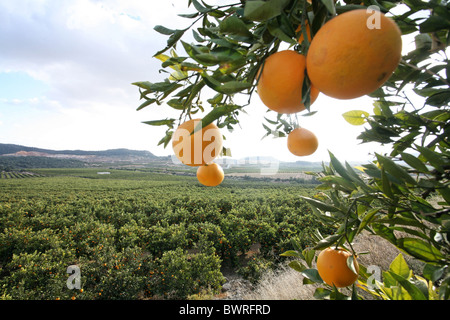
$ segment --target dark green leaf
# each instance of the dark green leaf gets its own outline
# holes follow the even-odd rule
[[[333,16],[336,14],[335,1],[333,0],[321,0],[321,1],[327,9],[329,13]]]
[[[401,276],[396,274],[396,273],[389,271],[390,275],[397,281],[398,281],[401,286],[409,293],[414,300],[427,300],[427,298],[420,289],[411,282],[407,280]]]
[[[257,21],[265,21],[275,17],[281,14],[282,10],[289,4],[290,0],[274,0],[264,1],[252,0],[248,0],[245,4],[244,13],[244,17],[250,20]]]
[[[298,260],[294,260],[292,261],[288,264],[289,266],[290,267],[295,270],[299,272],[301,272],[305,270],[306,269],[305,266],[303,266]]]
[[[154,126],[161,126],[165,125],[172,126],[175,120],[176,119],[166,119],[164,120],[159,120],[147,121],[143,122],[143,123]]]
[[[433,151],[428,148],[417,146],[418,151],[419,151],[424,158],[429,161],[430,164],[440,172],[444,172],[443,166],[445,165],[442,155],[439,154]]]
[[[376,223],[372,223],[371,225],[376,234],[387,240],[393,244],[395,245],[397,242],[397,240],[394,234],[393,230],[382,224]]]
[[[428,33],[435,32],[441,30],[449,29],[450,27],[450,21],[439,16],[434,15],[430,17],[425,21],[419,25],[421,34],[422,33]]]
[[[321,240],[315,245],[313,249],[315,250],[319,250],[330,247],[332,245],[342,238],[342,235],[338,234],[334,234],[336,235],[331,235]]]
[[[398,246],[413,256],[421,260],[428,262],[438,262],[444,258],[440,251],[428,242],[421,239],[415,238],[401,238],[397,240]]]
[[[236,110],[240,108],[240,106],[226,104],[228,105],[224,105],[214,108],[213,110],[203,117],[202,121],[195,127],[193,133],[197,132],[198,131],[207,126],[214,121],[225,115],[227,115]]]
[[[221,32],[225,34],[238,35],[246,37],[250,37],[253,35],[252,34],[248,29],[244,22],[236,16],[230,16],[222,21],[219,26],[220,33]]]
[[[323,281],[318,272],[316,269],[306,269],[301,272],[303,276],[312,281],[315,283],[323,283]]]
[[[428,173],[429,171],[422,161],[419,160],[419,159],[412,155],[407,153],[400,153],[403,161],[404,161],[413,168],[417,170],[422,173]]]
[[[280,256],[289,257],[294,257],[301,258],[301,256],[297,251],[293,250],[288,250],[288,251],[281,253]]]
[[[339,210],[339,209],[333,206],[317,200],[307,197],[302,197],[303,199],[307,201],[310,205],[325,211],[336,212],[340,211]]]
[[[332,292],[331,290],[323,288],[317,288],[313,294],[314,298],[319,299],[324,299],[329,297]]]
[[[144,108],[157,101],[157,99],[149,99],[147,100],[138,107],[137,110],[138,111]]]
[[[374,218],[376,214],[381,209],[377,208],[375,208],[367,212],[367,213],[362,220],[359,226],[359,231],[362,231]]]
[[[426,264],[423,270],[423,276],[427,279],[433,282],[435,282],[439,280],[444,274],[446,267],[447,266],[438,266],[430,264]]]
[[[392,175],[398,179],[410,184],[416,184],[416,182],[408,173],[408,172],[398,165],[392,160],[388,158],[378,154],[376,154],[377,159],[384,169]]]
[[[206,84],[211,88],[219,93],[228,94],[228,95],[237,93],[250,88],[252,86],[251,83],[244,82],[238,81],[232,81],[226,82],[223,84],[219,81],[215,79],[211,76],[206,75],[208,74],[204,74],[202,75]]]
[[[172,35],[176,30],[169,29],[165,27],[160,25],[156,25],[153,29],[159,33],[166,35]]]

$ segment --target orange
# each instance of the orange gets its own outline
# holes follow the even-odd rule
[[[305,76],[305,72],[306,60],[305,56],[291,50],[284,50],[275,53],[269,56],[262,67],[262,74],[260,69],[258,74],[259,80],[257,86],[257,92],[263,103],[270,109],[279,113],[284,113],[289,114],[299,112],[305,109],[302,99],[302,89]],[[311,86],[310,100],[312,105],[320,92],[315,88]]]
[[[212,123],[193,134],[195,127],[201,123],[202,119],[192,119],[181,124],[175,131],[172,138],[172,145],[175,155],[183,164],[194,167],[201,166],[213,161],[220,153],[222,149],[223,138],[218,127]]]
[[[305,156],[313,154],[317,150],[318,146],[318,140],[314,133],[305,128],[299,127],[290,132],[287,139],[287,144],[289,151],[293,154],[297,156]]]
[[[402,43],[400,30],[394,21],[377,11],[371,12],[364,9],[359,9],[340,14],[323,25],[315,35],[308,50],[306,67],[308,75],[313,85],[321,92],[331,97],[342,99],[352,99],[371,93],[384,84],[396,69],[401,58]]]
[[[343,249],[328,248],[320,252],[317,259],[317,269],[322,280],[326,283],[331,286],[333,285],[337,287],[346,287],[351,285],[358,279],[358,275],[353,272],[347,265],[347,259],[353,254]],[[356,271],[359,272],[359,265],[355,258],[353,262]]]
[[[197,178],[200,183],[206,186],[210,186],[213,187],[218,185],[221,184],[224,179],[224,172],[221,166],[215,163],[211,163],[203,166],[198,167],[197,172]]]

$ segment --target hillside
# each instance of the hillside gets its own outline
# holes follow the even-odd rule
[[[65,168],[98,167],[110,166],[119,167],[158,167],[160,170],[181,171],[191,170],[193,168],[184,166],[174,157],[168,156],[160,157],[155,155],[149,151],[133,150],[123,148],[98,151],[74,150],[55,150],[38,148],[12,144],[4,144],[0,143],[0,170],[39,168]],[[235,173],[238,175],[248,173],[259,176],[261,175],[261,168],[267,168],[286,173],[287,172],[316,171],[321,169],[321,163],[317,162],[298,161],[294,162],[283,162],[271,157],[262,157],[256,156],[239,159],[231,158],[220,158],[215,160],[226,169],[228,173]]]

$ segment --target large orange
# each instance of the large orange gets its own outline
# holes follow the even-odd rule
[[[260,69],[258,76],[260,75],[257,87],[258,94],[264,104],[270,109],[279,113],[284,113],[289,114],[299,112],[305,109],[302,99],[302,88],[305,77],[306,57],[292,50],[284,50],[275,53],[269,56],[262,67],[262,74]],[[311,86],[310,98],[311,104],[315,101],[320,91]]]
[[[347,259],[353,254],[343,249],[328,248],[320,252],[317,259],[317,269],[322,280],[326,283],[331,286],[333,285],[337,287],[346,287],[351,285],[357,280],[358,276],[349,268],[347,264]],[[355,258],[353,261],[353,264],[356,271],[359,272],[359,265]]]
[[[293,154],[297,156],[305,156],[313,154],[317,150],[318,146],[318,140],[314,133],[305,128],[299,127],[290,132],[287,139],[287,144],[289,151]]]
[[[312,39],[307,55],[307,73],[313,85],[321,92],[331,97],[342,99],[350,99],[359,97],[374,91],[386,82],[398,65],[400,60],[402,47],[401,32],[395,22],[378,11],[372,12],[363,9],[359,9],[340,14],[323,25]]]
[[[222,149],[223,139],[219,129],[216,125],[212,123],[202,129],[192,134],[196,126],[201,123],[202,119],[192,119],[181,124],[175,131],[172,138],[172,145],[175,155],[183,164],[196,167],[204,165],[213,161],[220,153]]]
[[[224,179],[224,172],[221,166],[216,163],[213,163],[198,167],[196,175],[199,182],[204,185],[214,187],[220,184],[221,184]]]

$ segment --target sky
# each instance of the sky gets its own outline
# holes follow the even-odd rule
[[[139,111],[135,109],[140,105],[138,88],[130,84],[137,81],[159,82],[165,78],[160,72],[162,62],[151,57],[166,44],[167,38],[152,30],[155,25],[163,25],[172,29],[180,29],[188,26],[191,21],[176,14],[193,12],[185,0],[157,1],[133,0],[0,0],[0,143],[8,143],[59,150],[103,150],[117,148],[147,150],[159,156],[172,155],[170,144],[166,149],[156,144],[164,135],[166,127],[152,127],[141,122],[176,116],[168,107],[153,105]],[[319,139],[319,148],[312,156],[298,157],[289,153],[285,138],[261,138],[266,132],[262,125],[267,109],[255,94],[245,114],[241,114],[241,125],[231,132],[223,129],[226,137],[225,146],[230,149],[234,158],[253,156],[271,156],[283,161],[329,161],[329,150],[340,160],[361,161],[372,159],[373,152],[383,152],[387,149],[374,144],[361,144],[357,137],[362,130],[363,126],[352,126],[343,119],[342,113],[352,110],[363,110],[371,113],[373,108],[371,100],[367,97],[349,100],[338,100],[321,95],[312,106],[312,111],[318,112],[312,117],[300,117],[300,125],[314,132]]]

